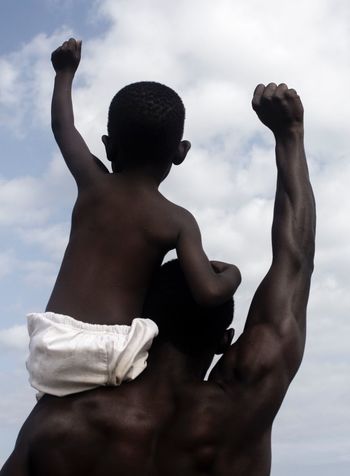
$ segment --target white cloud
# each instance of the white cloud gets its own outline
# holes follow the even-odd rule
[[[22,177],[6,180],[0,177],[0,226],[12,226],[18,223],[25,224],[33,224],[42,222],[48,218],[49,213],[43,195],[42,183],[38,179],[31,177]]]
[[[13,250],[10,250],[6,252],[0,252],[0,279],[16,271],[16,261]]]
[[[24,352],[28,350],[28,346],[29,342],[28,334],[26,326],[22,325],[17,325],[7,329],[0,329],[0,349],[10,349],[18,351],[22,351]]]
[[[9,179],[0,176],[0,227],[4,231],[10,231],[14,237],[19,238],[24,243],[34,245],[54,260],[61,259],[68,239],[70,214],[76,197],[76,188],[62,157],[54,154],[53,159],[49,161],[46,169],[40,177],[24,176],[20,176]],[[0,276],[12,263],[11,258],[15,260],[17,250],[13,249],[10,254],[6,254],[6,261],[4,251],[0,256]]]
[[[340,462],[347,461],[350,466],[349,452],[350,448],[349,431],[350,419],[347,396],[350,390],[350,381],[343,376],[349,375],[350,367],[348,361],[343,363],[329,362],[320,359],[312,361],[307,353],[304,364],[289,392],[285,405],[283,405],[277,420],[275,435],[276,446],[278,447],[278,459],[291,464],[295,461],[307,461],[311,464]],[[289,451],[293,445],[293,452]]]
[[[59,260],[62,259],[68,240],[70,224],[66,223],[58,223],[53,225],[49,225],[45,227],[32,227],[29,229],[19,229],[19,233],[23,241],[29,244],[33,244],[39,246],[42,251],[47,252],[50,257],[55,260]]]
[[[52,86],[52,75],[50,61],[51,51],[64,39],[72,34],[71,30],[63,29],[50,36],[40,33],[20,49],[0,58],[0,85],[1,89],[0,98],[1,111],[0,116],[0,126],[9,128],[13,134],[24,136],[29,132],[32,127],[49,123],[50,97]]]
[[[17,95],[13,86],[14,83],[19,80],[19,71],[8,59],[2,58],[0,60],[0,68],[1,72],[0,79],[0,103],[3,105],[7,105],[11,106],[16,103]]]
[[[26,281],[28,285],[37,287],[41,288],[44,292],[48,293],[53,287],[58,271],[56,263],[48,261],[40,260],[29,260],[24,262],[23,262],[21,266],[24,280]]]

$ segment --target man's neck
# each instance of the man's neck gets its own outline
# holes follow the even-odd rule
[[[166,342],[157,342],[152,347],[149,354],[147,370],[148,379],[152,379],[164,381],[171,384],[177,384],[184,381],[203,380],[212,359],[209,355],[190,355],[183,352],[170,343]]]

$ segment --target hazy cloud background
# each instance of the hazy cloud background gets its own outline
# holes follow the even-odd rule
[[[185,163],[174,170],[160,189],[171,199],[194,212],[201,227],[205,247],[210,258],[235,262],[242,270],[243,281],[236,298],[236,329],[241,331],[253,292],[267,270],[271,259],[270,230],[276,176],[272,135],[261,125],[250,107],[252,92],[258,83],[285,82],[300,93],[305,109],[307,155],[318,208],[317,252],[309,309],[308,338],[304,361],[276,420],[273,436],[273,476],[313,476],[348,475],[350,470],[350,364],[349,337],[350,286],[348,277],[350,266],[350,161],[349,108],[348,91],[350,76],[350,5],[347,0],[269,1],[247,0],[182,0],[175,2],[156,0],[110,0],[88,1],[32,0],[13,3],[2,1],[0,63],[0,290],[0,466],[11,452],[19,428],[34,403],[34,391],[29,387],[24,367],[27,345],[24,316],[27,312],[44,310],[68,238],[70,214],[75,197],[75,186],[55,146],[50,129],[50,101],[54,75],[49,59],[52,50],[72,34],[83,39],[83,56],[74,87],[74,105],[77,125],[95,154],[104,157],[100,136],[105,132],[108,105],[115,92],[127,83],[139,80],[154,80],[166,83],[180,93],[187,111],[185,138],[192,140],[192,149]]]

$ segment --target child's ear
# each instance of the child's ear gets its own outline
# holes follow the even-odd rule
[[[222,354],[227,351],[231,344],[235,333],[235,330],[232,328],[226,330],[217,347],[215,354]]]
[[[173,159],[173,163],[174,165],[178,165],[182,163],[185,159],[191,147],[191,143],[189,141],[185,140],[180,142],[180,143]]]

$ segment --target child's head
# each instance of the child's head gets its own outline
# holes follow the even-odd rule
[[[108,155],[115,169],[122,170],[131,167],[138,167],[147,163],[162,167],[172,163],[179,163],[183,161],[176,158],[183,134],[185,114],[184,106],[181,99],[175,91],[164,85],[154,82],[137,82],[129,85],[120,90],[113,98],[109,109],[108,122],[108,139],[104,139]]]

